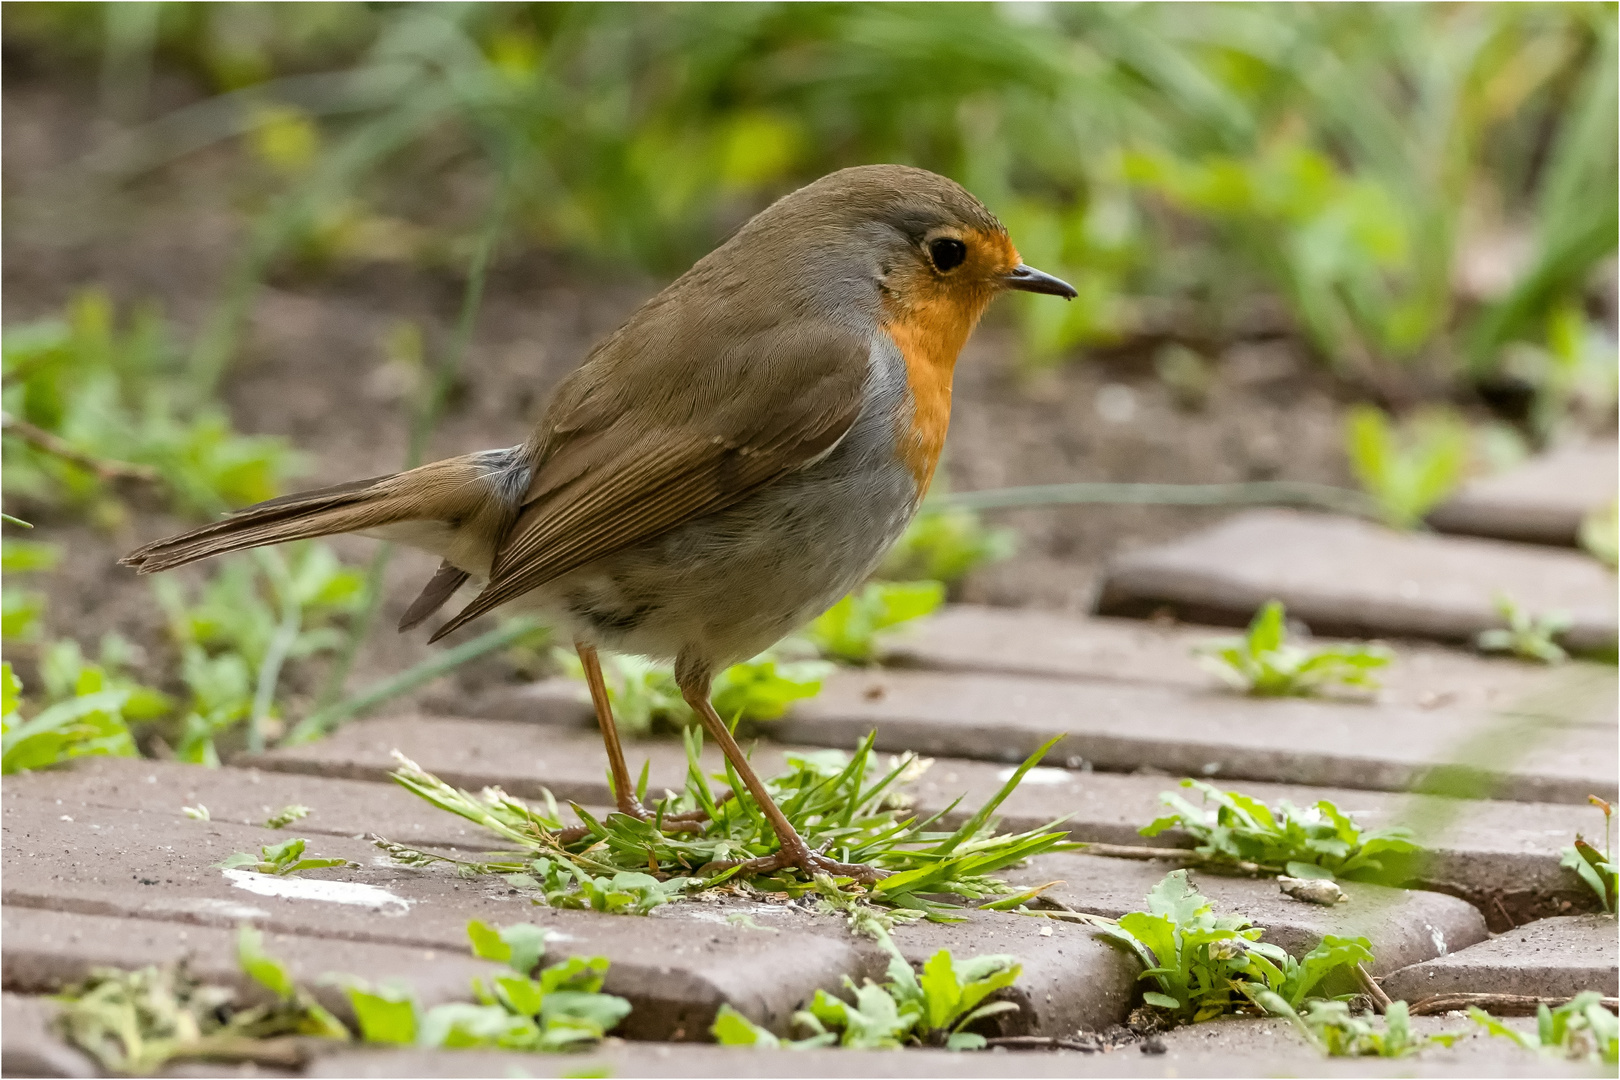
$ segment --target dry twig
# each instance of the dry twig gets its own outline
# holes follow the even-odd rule
[[[6,413],[0,413],[0,428],[14,435],[36,449],[88,470],[104,481],[127,479],[154,484],[161,479],[157,470],[149,466],[113,460],[98,458],[79,449],[60,436]]]

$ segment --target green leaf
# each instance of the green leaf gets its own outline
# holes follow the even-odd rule
[[[1145,1003],[1170,1010],[1179,1010],[1182,1003],[1173,997],[1154,991],[1146,991],[1143,996]]]
[[[414,998],[398,993],[386,991],[373,992],[355,984],[345,988],[358,1023],[362,1040],[368,1042],[407,1045],[417,1040],[417,1008]]]
[[[263,936],[258,930],[250,925],[245,924],[239,929],[237,941],[238,963],[244,973],[280,998],[288,1000],[294,996],[296,987],[286,967],[263,951]]]
[[[709,1031],[720,1045],[778,1048],[782,1045],[780,1039],[768,1030],[751,1022],[728,1004],[722,1003]]]
[[[486,959],[506,964],[512,954],[512,947],[503,938],[498,930],[479,920],[474,919],[468,922],[467,931],[474,955]]]
[[[539,964],[546,951],[547,934],[544,928],[528,923],[517,923],[502,928],[499,935],[510,951],[505,960],[513,970],[524,975],[532,973]]]
[[[21,682],[16,676],[9,661],[0,662],[0,713],[8,722],[19,709],[22,687]]]
[[[514,1013],[532,1017],[539,1015],[546,996],[539,983],[524,976],[499,976],[494,979],[502,1004]]]
[[[1300,960],[1297,975],[1279,990],[1296,1009],[1313,988],[1330,973],[1340,967],[1373,962],[1370,941],[1364,937],[1347,937],[1326,935],[1321,942]]]

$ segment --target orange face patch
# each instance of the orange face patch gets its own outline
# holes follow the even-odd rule
[[[998,290],[997,280],[1021,261],[1005,235],[973,232],[962,236],[970,252],[964,265],[948,276],[937,276],[922,266],[892,275],[886,305],[888,317],[882,325],[904,357],[912,407],[911,415],[898,434],[898,453],[916,481],[919,498],[927,492],[943,446],[950,420],[953,371],[962,346]]]

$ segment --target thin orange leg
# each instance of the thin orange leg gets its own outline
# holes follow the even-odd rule
[[[596,647],[577,641],[575,647],[582,664],[608,758],[616,804],[620,812],[644,820],[651,816],[638,800],[627,767],[612,711]]]
[[[887,874],[869,865],[838,862],[812,850],[771,798],[746,757],[709,700],[710,675],[685,663],[677,662],[676,677],[684,698],[735,769],[778,837],[780,846],[776,854],[752,860],[711,864],[720,867],[740,865],[744,874],[766,874],[789,867],[800,869],[807,877],[823,872],[836,877],[849,877],[865,883],[874,882]]]
[[[650,820],[654,816],[636,797],[612,711],[596,647],[576,641],[576,650],[581,660],[608,758],[617,809],[622,813],[641,820]],[[701,822],[708,814],[701,810],[665,817],[664,824],[666,831],[674,832],[701,829]],[[584,837],[590,831],[582,826],[563,830],[558,837],[564,843],[572,843]]]

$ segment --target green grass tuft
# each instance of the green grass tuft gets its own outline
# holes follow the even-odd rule
[[[628,872],[658,882],[666,900],[674,897],[673,880],[694,877],[680,891],[706,890],[734,880],[736,869],[705,870],[712,862],[762,857],[777,849],[776,837],[732,770],[708,777],[700,765],[701,734],[685,731],[689,773],[683,791],[654,805],[662,817],[703,807],[711,817],[690,831],[666,835],[655,821],[643,822],[615,812],[600,820],[578,806],[572,807],[587,835],[565,846],[558,834],[565,828],[556,802],[548,796],[535,805],[489,787],[477,795],[450,787],[396,752],[395,781],[438,807],[472,821],[512,845],[514,851],[463,865],[470,872],[515,874],[514,884],[544,893],[550,903],[600,908],[591,893],[646,890],[649,884],[617,877]],[[920,763],[910,754],[883,766],[868,735],[852,755],[829,750],[789,758],[789,769],[765,782],[772,796],[809,845],[840,861],[872,864],[890,874],[866,890],[847,893],[867,903],[900,909],[911,917],[947,918],[956,900],[986,900],[1018,892],[994,876],[1008,866],[1044,852],[1078,848],[1049,826],[1014,834],[996,834],[993,813],[1053,743],[1036,750],[993,798],[952,831],[939,826],[954,806],[923,819],[909,812],[899,786],[918,772]],[[818,887],[784,870],[751,883],[756,888],[800,895]],[[408,862],[458,861],[384,841],[385,850]],[[651,899],[617,905],[619,911],[651,910]],[[711,779],[722,785],[718,798],[711,788]]]

